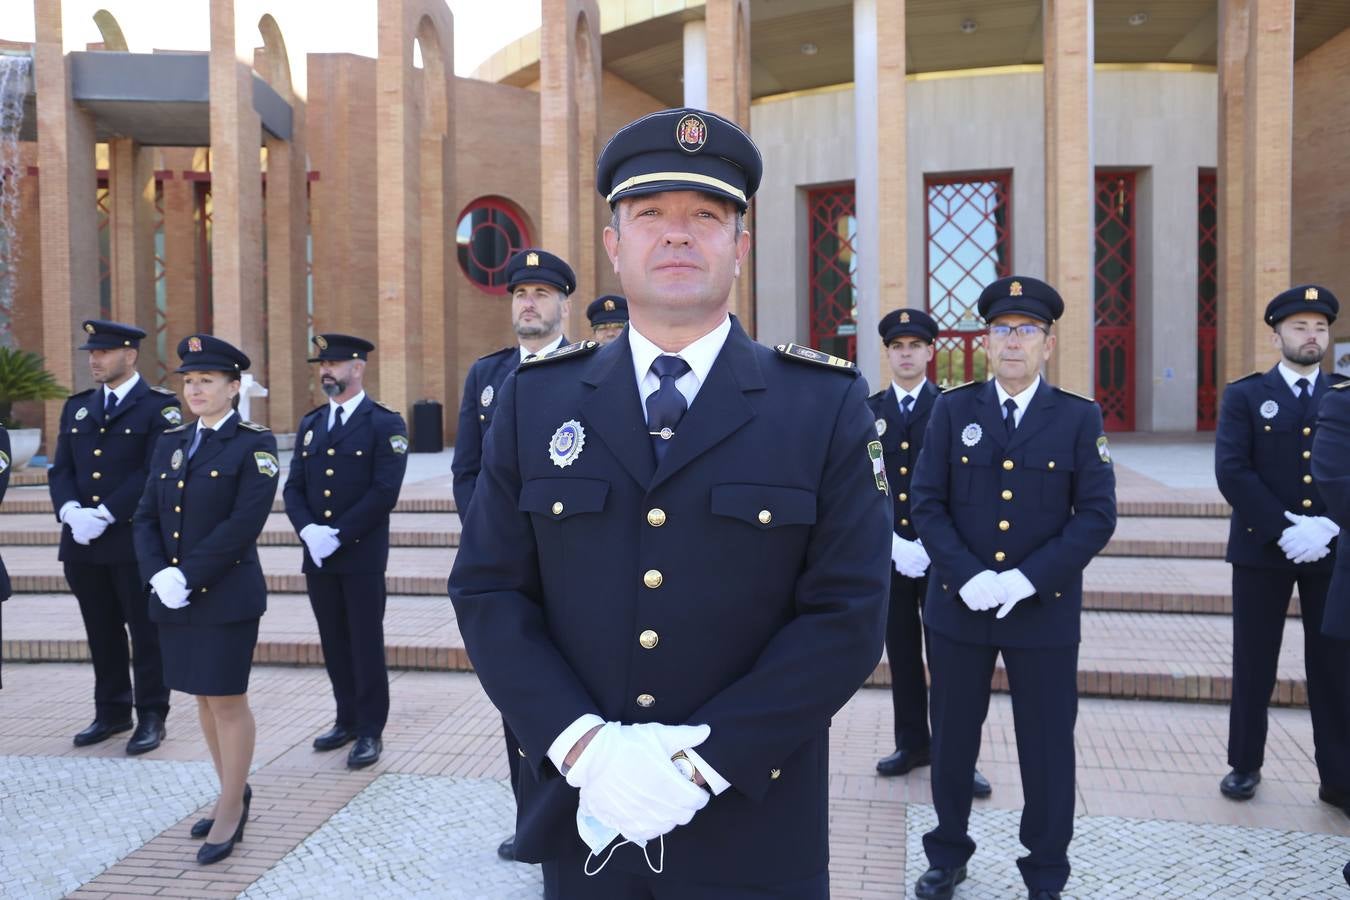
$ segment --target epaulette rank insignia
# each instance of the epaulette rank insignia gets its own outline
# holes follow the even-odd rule
[[[1262,374],[1260,371],[1254,371],[1229,382],[1231,384],[1241,382],[1258,376]]]
[[[521,367],[532,367],[542,363],[551,362],[596,350],[599,345],[596,341],[588,340],[577,342],[563,346],[543,356],[537,356],[533,359],[522,362]]]
[[[188,427],[186,423],[166,429],[162,434],[169,434],[182,432]]]
[[[977,382],[972,380],[959,384],[943,388],[942,393],[948,393],[975,385]]]
[[[1339,390],[1350,389],[1350,379],[1345,380],[1331,385],[1331,389]]]
[[[391,413],[399,415],[398,411],[381,401],[377,400],[373,400],[375,405]]]
[[[818,365],[823,367],[858,375],[858,370],[856,364],[849,360],[833,356],[822,351],[792,343],[776,345],[775,349],[782,356]]]
[[[261,433],[269,431],[268,427],[263,425],[246,420],[241,420],[238,427],[255,432]]]
[[[161,385],[152,385],[149,390],[151,390],[164,395],[171,396],[176,396],[175,392],[169,388]]]
[[[1093,398],[1083,395],[1059,386],[1056,386],[1056,390],[1063,394],[1082,400],[1089,402],[1096,402]]]

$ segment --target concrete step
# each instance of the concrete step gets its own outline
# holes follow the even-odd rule
[[[1226,551],[1229,524],[1227,518],[1173,517],[1127,517],[1119,517],[1115,533],[1102,554],[1109,556],[1222,559]]]
[[[410,513],[396,512],[391,517],[391,547],[455,547],[459,546],[460,528],[458,514],[429,512]],[[62,527],[50,514],[28,513],[9,513],[0,516],[0,548],[24,546],[57,546],[60,542]],[[300,540],[284,513],[272,513],[259,539],[260,546],[300,546]]]
[[[1223,703],[1231,696],[1231,619],[1221,616],[1085,611],[1079,663],[1079,689],[1083,696]],[[395,594],[389,597],[384,629],[388,664],[398,669],[471,670],[470,665],[449,599]],[[77,606],[71,597],[57,593],[16,596],[5,605],[4,659],[18,661],[84,660],[89,655]],[[262,620],[256,662],[273,664],[318,665],[323,662],[315,625],[306,596],[282,592],[269,598],[269,610]],[[1307,706],[1300,622],[1287,620],[1272,702],[1281,706]],[[867,684],[882,687],[890,683],[890,664],[883,657]],[[1006,674],[1000,665],[993,680],[997,690],[1006,690]]]

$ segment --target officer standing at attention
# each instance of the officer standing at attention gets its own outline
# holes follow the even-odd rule
[[[729,296],[751,243],[742,216],[763,172],[759,151],[740,127],[711,113],[686,108],[655,112],[623,127],[600,153],[596,183],[614,211],[603,240],[631,307],[627,336],[604,347],[585,340],[523,367],[502,387],[497,423],[488,434],[483,469],[449,584],[463,638],[483,685],[522,743],[515,854],[543,864],[546,898],[817,899],[828,897],[828,722],[876,666],[881,650],[889,565],[890,504],[881,450],[855,365],[815,350],[784,343],[775,350],[755,344],[729,314]],[[606,566],[578,565],[589,548],[606,547]]]
[[[912,486],[914,519],[932,563],[924,612],[928,628],[933,734],[932,785],[938,825],[923,838],[930,867],[915,885],[918,898],[948,898],[963,879],[975,845],[967,833],[971,806],[970,775],[978,754],[996,659],[1001,653],[1009,682],[1025,802],[1020,835],[1029,853],[1017,861],[1032,900],[1059,898],[1070,871],[1067,855],[1075,807],[1074,733],[1077,705],[1076,679],[1084,568],[1107,543],[1116,524],[1115,479],[1098,404],[1047,383],[1039,372],[1056,348],[1051,326],[1063,314],[1063,300],[1048,283],[1017,275],[992,282],[978,298],[978,312],[990,324],[985,346],[994,380],[951,388],[935,404]]]
[[[603,346],[617,339],[621,334],[629,319],[627,302],[625,298],[617,295],[604,295],[593,301],[587,308],[587,316],[592,328],[593,340]]]
[[[921,611],[926,593],[929,558],[915,530],[910,505],[911,472],[920,453],[930,412],[941,391],[925,377],[938,333],[937,324],[924,310],[897,309],[882,318],[878,326],[893,378],[893,385],[869,397],[868,404],[873,413],[894,498],[891,586],[886,635],[894,715],[895,752],[879,760],[875,767],[881,776],[898,776],[931,762],[927,681],[923,656],[924,632]],[[989,797],[992,786],[977,770],[974,774],[973,796]]]
[[[0,502],[2,502],[10,481],[11,467],[11,444],[7,429],[0,424]],[[4,602],[11,596],[11,584],[4,562],[0,559],[0,611]],[[0,643],[2,643],[2,627],[0,627]]]
[[[1272,342],[1282,359],[1266,373],[1254,373],[1231,383],[1224,391],[1216,434],[1215,463],[1218,487],[1233,508],[1226,559],[1233,565],[1233,668],[1228,749],[1229,772],[1220,782],[1221,793],[1234,800],[1251,799],[1260,781],[1267,733],[1267,707],[1275,682],[1278,657],[1292,591],[1297,584],[1305,639],[1305,665],[1321,800],[1344,809],[1350,806],[1350,660],[1345,643],[1324,637],[1321,626],[1334,564],[1334,542],[1340,528],[1330,519],[1311,465],[1319,405],[1342,376],[1322,374],[1319,367],[1330,342],[1330,326],[1340,309],[1336,297],[1323,286],[1300,285],[1278,295],[1268,303],[1263,320],[1272,328]]]
[[[146,482],[148,466],[156,441],[165,430],[183,424],[178,400],[170,389],[149,385],[136,371],[139,343],[147,334],[136,326],[90,319],[83,324],[91,374],[99,386],[70,396],[61,414],[54,462],[47,475],[55,515],[63,524],[59,555],[67,581],[79,604],[94,667],[95,720],[73,738],[75,746],[88,746],[131,728],[133,704],[138,722],[125,751],[132,756],[155,750],[164,737],[170,697],[162,669],[159,629],[150,619],[147,594],[136,563],[131,520]]]
[[[570,309],[570,296],[576,286],[575,273],[564,260],[543,250],[527,249],[517,253],[506,263],[507,288],[512,297],[512,324],[520,344],[494,352],[475,361],[468,372],[460,409],[454,454],[452,458],[453,492],[461,522],[465,521],[481,466],[483,444],[497,406],[497,395],[506,379],[522,362],[546,355],[564,344],[563,326]],[[504,718],[503,727],[510,778],[514,794],[519,780],[520,746]],[[513,838],[507,837],[498,847],[498,857],[514,861]]]
[[[390,518],[400,492],[407,464],[408,431],[400,413],[368,397],[362,386],[369,353],[376,349],[367,339],[341,334],[318,334],[312,339],[319,353],[308,361],[320,365],[320,386],[330,401],[304,415],[296,431],[299,448],[293,457],[283,494],[287,515],[305,545],[302,566],[336,703],[335,726],[313,740],[314,749],[327,752],[355,741],[346,761],[349,768],[364,768],[379,760],[389,707],[389,693],[383,634]]]

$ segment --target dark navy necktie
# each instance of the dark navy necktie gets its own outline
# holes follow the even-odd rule
[[[1310,382],[1305,378],[1300,378],[1296,380],[1295,385],[1299,388],[1298,399],[1300,409],[1301,417],[1306,418],[1310,410],[1311,398]]]
[[[914,402],[914,397],[910,395],[906,395],[901,402],[902,421],[907,425],[909,424]]]
[[[660,355],[652,362],[651,370],[660,380],[660,387],[647,398],[646,405],[649,430],[658,464],[663,460],[676,428],[687,410],[687,401],[676,385],[678,378],[691,371],[689,364],[678,356]]]
[[[105,408],[104,413],[105,419],[111,416],[118,404],[118,397],[114,392],[108,391],[105,397]]]
[[[1016,427],[1016,411],[1018,407],[1016,401],[1009,397],[1004,403],[1005,415],[1004,419],[1007,436],[1012,437]]]
[[[344,423],[343,422],[344,409],[340,404],[336,409],[333,428],[330,430],[333,432],[340,430]]]

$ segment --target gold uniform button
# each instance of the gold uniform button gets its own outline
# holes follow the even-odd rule
[[[1303,475],[1303,481],[1305,484],[1312,483],[1312,475]]]
[[[93,450],[93,455],[97,457],[101,456],[102,454],[102,450],[98,448],[97,448]]]
[[[355,453],[356,456],[361,456],[363,455],[363,451],[358,449]]]
[[[1310,508],[1313,504],[1311,499],[1303,499],[1302,504],[1303,508]]]
[[[765,509],[758,512],[758,520],[761,524],[766,525],[770,524],[772,520],[772,514],[769,510]]]
[[[180,480],[177,483],[177,488],[179,489],[183,489],[185,485],[184,481]]]
[[[1054,596],[1056,597],[1054,598],[1058,598],[1062,597],[1062,592],[1055,592]]]
[[[335,455],[335,449],[333,448],[328,448],[327,453],[327,455],[331,456]]]
[[[106,428],[100,428],[99,431],[99,433],[106,433]]]
[[[100,502],[100,496],[98,495],[93,495],[92,498],[92,502],[96,503]]]
[[[898,500],[905,503],[908,499],[908,494],[903,492],[898,494]]]
[[[161,473],[161,478],[162,480],[167,478],[167,473]]]
[[[96,471],[92,473],[92,478],[96,480],[101,479],[101,473]]]
[[[212,470],[210,473],[210,477],[215,478],[219,476],[219,474],[218,470]]]
[[[903,476],[908,474],[908,468],[902,465],[899,469],[899,474]]]
[[[1305,436],[1310,436],[1312,429],[1306,426],[1302,430],[1302,434]]]
[[[1053,460],[1048,463],[1048,468],[1053,470],[1055,468],[1056,464]]]
[[[323,493],[323,494],[325,498],[331,497],[332,493],[333,492],[329,489],[325,489]]]
[[[1004,531],[1008,531],[1011,526],[1009,520],[1001,520],[998,524],[999,530]]]
[[[659,634],[651,629],[642,631],[639,637],[639,642],[642,647],[649,650],[655,648],[659,642]]]
[[[903,517],[900,521],[902,526],[907,526],[910,524],[908,519]]]
[[[962,456],[960,461],[964,464],[968,464],[968,457],[966,456]]]
[[[177,513],[181,513],[181,506],[176,505],[174,508],[174,512]]]
[[[561,515],[564,509],[564,504],[560,501],[555,501],[551,507],[552,515]]]
[[[1310,451],[1306,450],[1302,452],[1302,458],[1309,459],[1311,455]]]
[[[335,474],[333,469],[330,468],[325,471],[325,475],[329,477],[331,477]]]
[[[179,561],[178,558],[172,558],[171,560],[171,564],[176,565],[177,565]]]
[[[1269,425],[1265,425],[1264,427],[1264,431],[1266,432],[1270,432],[1273,428]]]
[[[643,693],[636,698],[637,705],[644,708],[649,708],[654,705],[655,699],[651,694]]]
[[[324,513],[324,517],[327,518],[331,518],[333,514],[331,510],[325,510]]]
[[[998,551],[994,554],[994,558],[996,562],[1003,562],[1006,558],[1006,553],[1002,551]]]
[[[480,417],[480,421],[486,421],[486,416],[482,414],[480,414],[479,419]]]
[[[644,573],[643,582],[648,588],[653,589],[660,587],[663,582],[663,575],[659,570],[651,569]]]
[[[172,537],[176,540],[177,538],[178,540],[180,536],[179,532],[176,531],[172,533]]]
[[[1014,467],[1014,462],[1009,459],[1005,459],[1002,464],[1003,470],[1012,470]]]
[[[770,780],[778,780],[781,776],[781,770],[777,768],[770,769]]]
[[[1006,501],[1009,501],[1013,499],[1013,492],[1009,489],[1004,489],[1001,493],[1001,498]]]
[[[900,445],[900,450],[907,450],[911,447],[908,441],[902,441]]]
[[[666,521],[667,517],[665,511],[659,508],[653,508],[647,512],[646,520],[652,527],[661,527]]]

